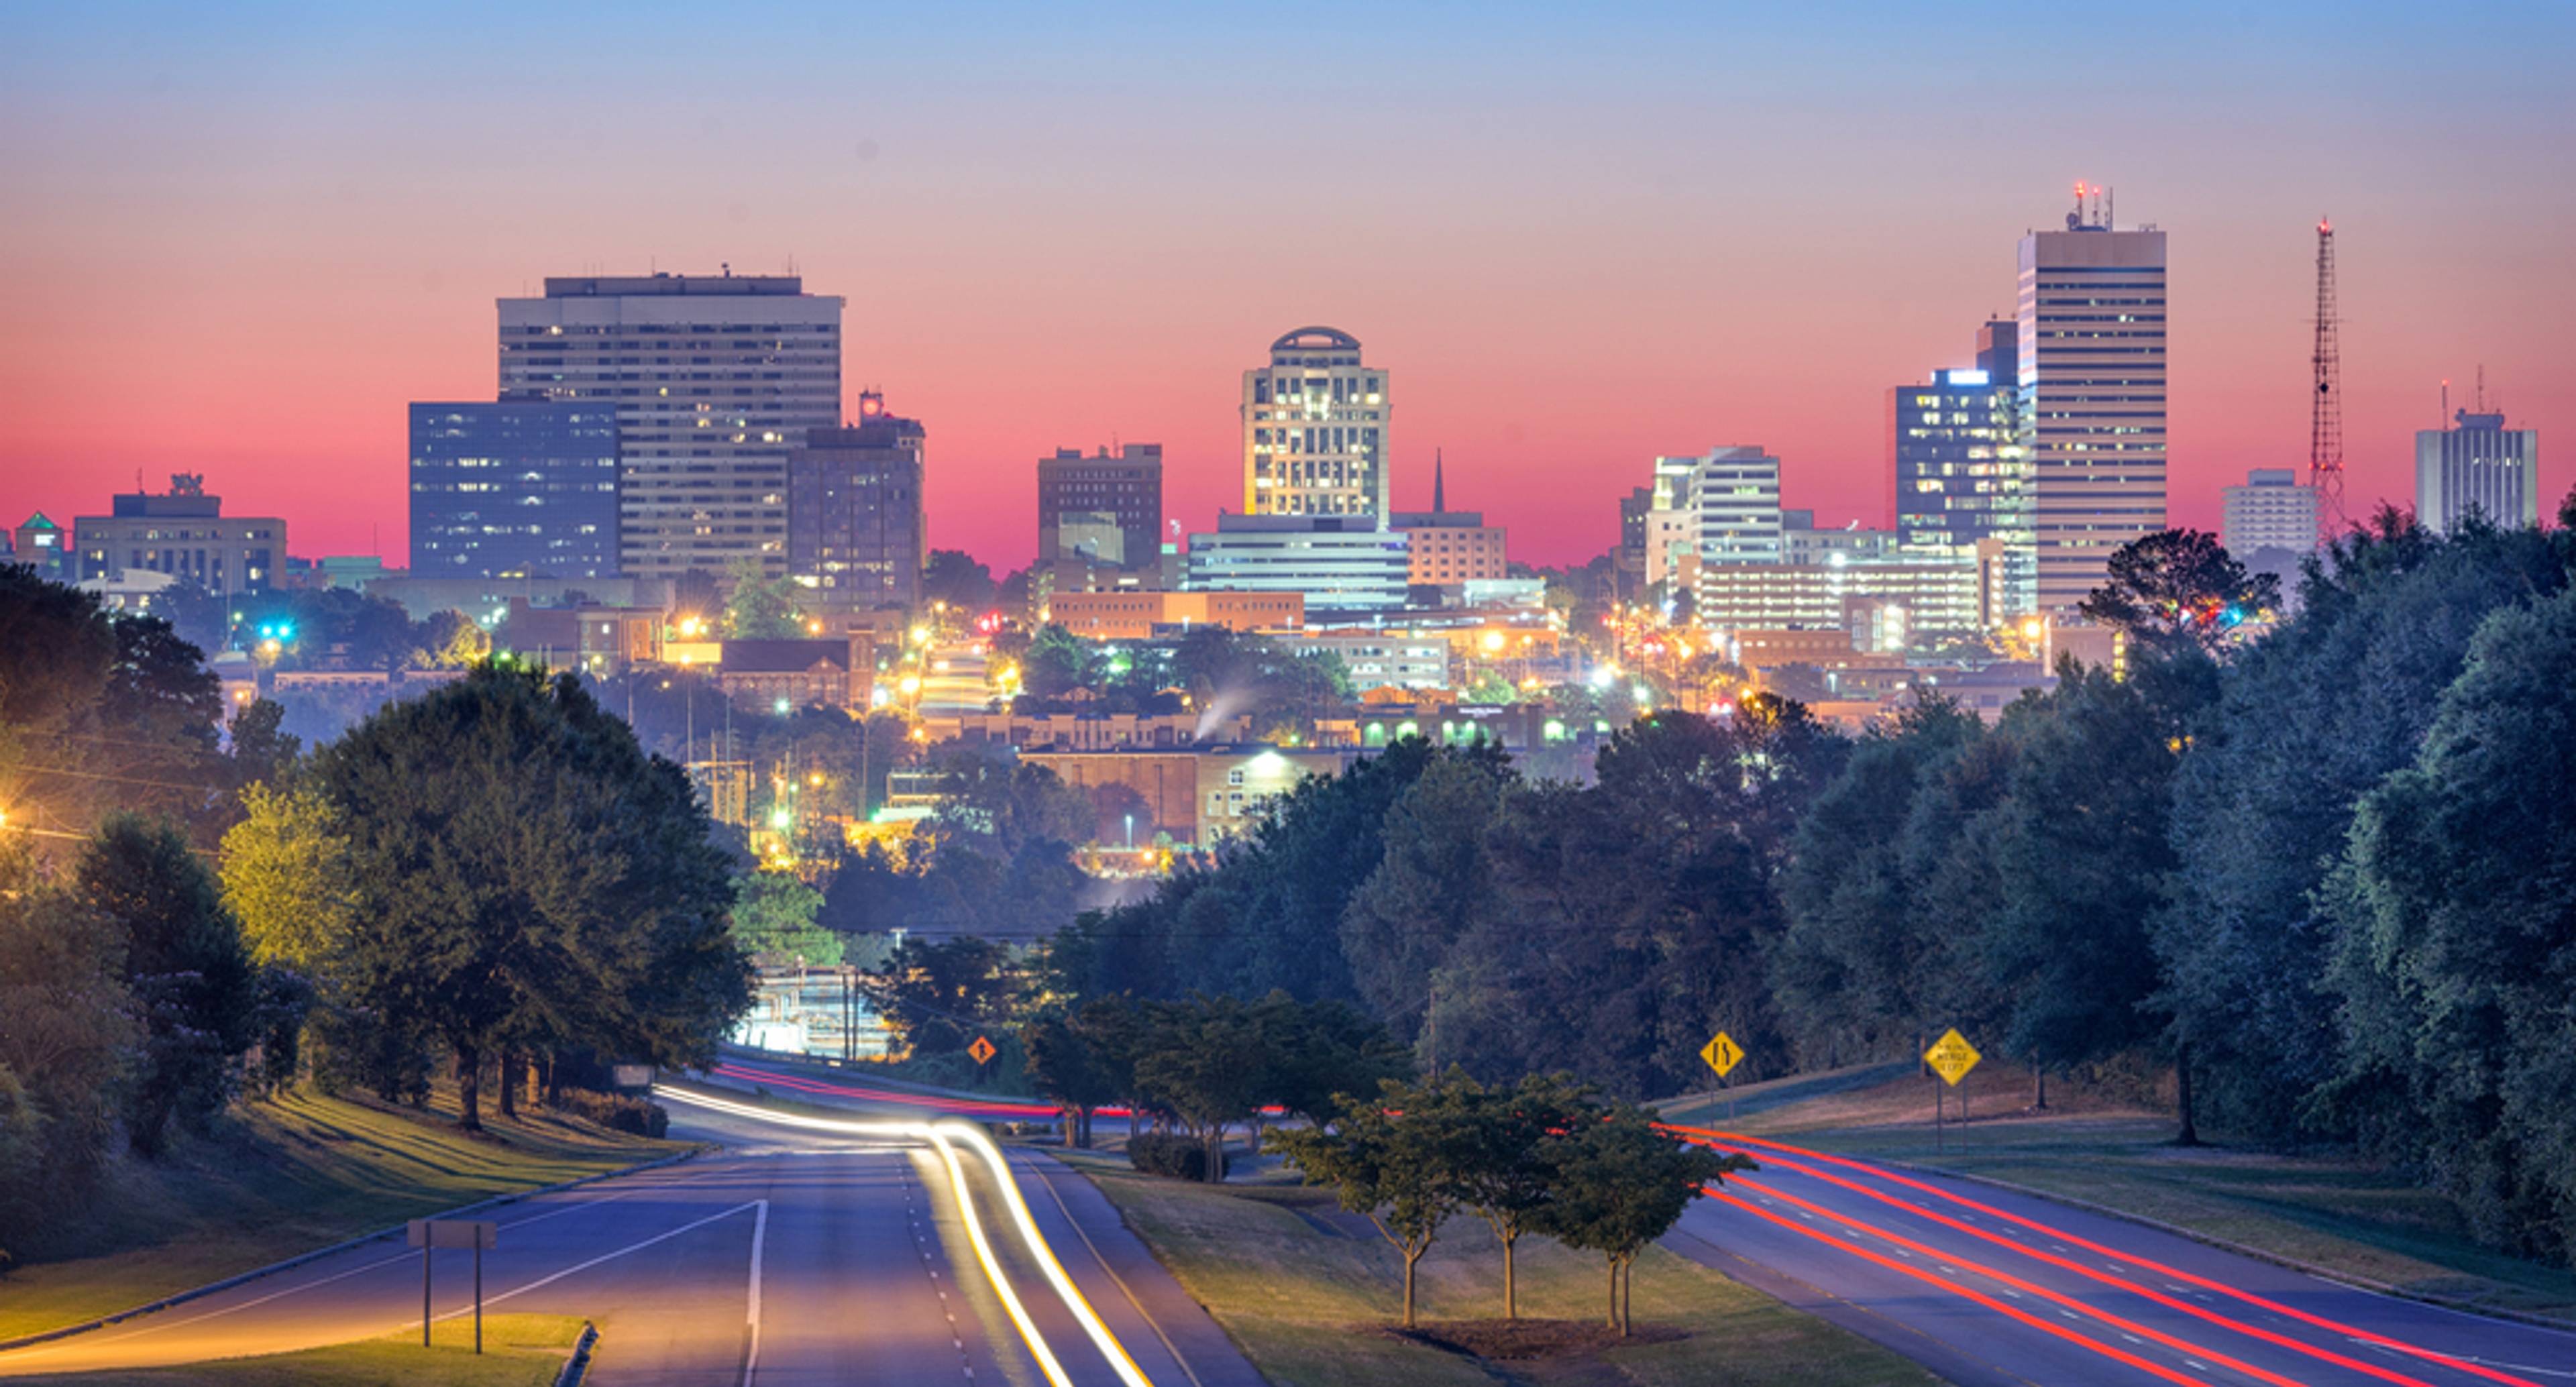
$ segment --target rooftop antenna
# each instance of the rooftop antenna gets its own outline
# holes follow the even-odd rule
[[[2330,540],[2344,530],[2344,484],[2340,413],[2339,357],[2332,229],[2329,219],[2321,217],[2318,227],[2315,336],[2312,360],[2314,375],[2309,485],[2315,496],[2320,540]]]
[[[2449,380],[2446,378],[2441,381],[2441,408],[2439,418],[2440,425],[2447,428],[2451,421],[2451,414],[2448,400]]]
[[[2485,368],[2481,362],[2477,369],[2474,412],[2480,414],[2487,413],[2486,403]]]

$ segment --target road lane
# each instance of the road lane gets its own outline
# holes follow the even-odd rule
[[[1719,1199],[1695,1206],[1671,1241],[1675,1250],[1732,1273],[1759,1266],[1747,1279],[1788,1278],[1829,1299],[1833,1318],[1962,1381],[2367,1384],[2371,1387],[2495,1387],[2576,1382],[2576,1335],[2372,1294],[2121,1220],[1937,1176],[1920,1176],[1771,1143],[1706,1134],[1722,1149],[1743,1149],[1765,1164],[1760,1174],[1730,1178]]]
[[[589,1317],[603,1330],[592,1380],[607,1387],[726,1383],[793,1384],[1040,1383],[1024,1346],[979,1285],[973,1257],[961,1250],[946,1175],[917,1144],[784,1135],[769,1123],[682,1112],[673,1135],[725,1142],[725,1154],[537,1198],[496,1211],[501,1246],[484,1255],[488,1307]],[[0,1355],[0,1377],[111,1367],[159,1366],[344,1343],[419,1323],[420,1256],[389,1237],[118,1326]],[[470,1255],[437,1253],[435,1313],[470,1313]],[[761,1232],[758,1360],[751,1365],[753,1238]]]
[[[1264,1381],[1219,1328],[1124,1225],[1113,1206],[1082,1178],[1038,1150],[1006,1147],[1029,1216],[1084,1303],[1099,1317],[1147,1381],[1166,1387],[1256,1387]],[[979,1208],[1030,1314],[1077,1382],[1119,1383],[1078,1324],[1048,1288],[1043,1269],[1018,1246],[1006,1205],[978,1174]],[[886,1091],[836,1075],[826,1078],[768,1065],[756,1074],[728,1064],[701,1079],[703,1087],[724,1093],[731,1102],[758,1105],[754,1086],[781,1085],[799,1105],[845,1112],[855,1119],[919,1121],[926,1115],[924,1094]],[[976,1116],[991,1117],[991,1100],[969,1100]]]

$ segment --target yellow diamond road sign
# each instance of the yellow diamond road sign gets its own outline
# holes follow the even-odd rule
[[[998,1050],[988,1038],[979,1035],[968,1048],[968,1052],[979,1066],[990,1062]]]
[[[1982,1055],[1953,1027],[1945,1033],[1922,1057],[1950,1086],[1956,1086],[1980,1061]]]
[[[1722,1079],[1744,1059],[1744,1053],[1738,1044],[1726,1033],[1720,1032],[1710,1040],[1700,1052],[1701,1057]]]

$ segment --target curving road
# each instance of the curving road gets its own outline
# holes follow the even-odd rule
[[[1008,1200],[988,1171],[966,1153],[958,1164],[1002,1283],[1016,1295],[1030,1324],[1022,1330],[977,1254],[946,1158],[918,1141],[820,1132],[731,1099],[729,1111],[692,1105],[675,1092],[673,1135],[721,1143],[721,1154],[533,1199],[497,1210],[501,1245],[485,1255],[486,1309],[588,1316],[603,1330],[591,1381],[605,1387],[680,1384],[968,1383],[1135,1387],[1088,1336],[1030,1248],[1013,1235]],[[419,1324],[421,1257],[390,1237],[118,1326],[0,1354],[0,1378],[98,1368],[160,1366],[326,1345]],[[1094,1190],[1043,1157],[1025,1152],[1012,1161],[1030,1212],[1080,1299],[1088,1302],[1149,1383],[1245,1387],[1261,1381],[1219,1331],[1135,1242]],[[437,1253],[434,1313],[454,1316],[470,1306],[470,1253]],[[1039,1364],[1041,1350],[1060,1364],[1060,1379]]]
[[[2567,1387],[2576,1381],[2576,1334],[2454,1311],[2359,1290],[2126,1221],[1986,1186],[1704,1129],[1676,1128],[1717,1149],[1741,1151],[1762,1162],[1759,1174],[1731,1176],[1686,1215],[1666,1246],[1882,1343],[1964,1387],[2030,1383],[2157,1387],[2347,1387]]]

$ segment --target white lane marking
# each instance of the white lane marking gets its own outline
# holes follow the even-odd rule
[[[761,1303],[766,1221],[769,1210],[769,1200],[758,1200],[751,1247],[747,1295],[747,1318],[750,1334],[750,1344],[743,1372],[742,1387],[751,1387],[758,1362],[762,1314]]]
[[[766,1201],[754,1200],[740,1204],[593,1258],[497,1295],[486,1297],[485,1305],[496,1304],[530,1292],[616,1259],[672,1239],[714,1222],[751,1209],[764,1206]],[[455,1318],[471,1313],[470,1309],[461,1308],[437,1317],[442,1320]]]

